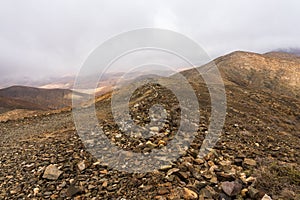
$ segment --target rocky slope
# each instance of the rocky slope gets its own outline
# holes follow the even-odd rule
[[[6,108],[9,110],[17,109],[38,110],[43,110],[60,109],[69,106],[71,106],[72,102],[72,90],[62,89],[43,89],[31,87],[21,86],[12,86],[4,89],[0,89],[0,107]],[[85,94],[79,93],[75,93],[79,98]]]
[[[259,54],[255,53],[245,52],[238,51],[221,57],[214,61],[218,67],[221,72],[224,79],[229,81],[240,86],[246,87],[250,87],[254,89],[263,90],[296,97],[300,95],[300,57],[296,56],[292,54],[271,52],[273,53]]]
[[[233,59],[238,60],[238,55],[242,55],[240,64],[233,65],[231,72],[238,69],[245,62],[251,62],[249,56],[260,60],[265,56],[239,52],[216,61],[226,82],[227,108],[227,114],[224,128],[218,142],[208,155],[202,158],[197,157],[199,150],[208,128],[210,112],[209,94],[203,81],[192,71],[183,72],[191,83],[199,100],[201,117],[198,131],[186,154],[182,156],[176,161],[153,172],[143,173],[129,173],[118,171],[107,166],[108,160],[96,159],[86,149],[80,137],[75,129],[71,111],[67,110],[56,113],[45,113],[34,116],[16,120],[10,120],[0,123],[0,158],[0,198],[5,199],[159,199],[260,199],[271,199],[300,199],[300,160],[299,156],[300,130],[300,100],[293,95],[286,95],[281,89],[270,91],[266,85],[253,87],[248,78],[242,83],[236,81],[248,76],[237,76],[229,77],[230,73],[224,69],[226,63],[234,64]],[[139,135],[131,137],[120,133],[111,112],[111,94],[109,93],[98,98],[96,105],[97,116],[101,127],[110,141],[121,148],[138,152],[150,152],[154,149],[161,149],[172,139],[179,125],[180,117],[180,108],[176,99],[169,90],[157,84],[147,84],[135,91],[130,101],[130,113],[134,121],[141,126],[148,124],[153,114],[148,110],[152,105],[160,103],[164,106],[167,112],[167,116],[163,129],[159,130],[154,126],[151,130],[158,133],[147,139]],[[88,143],[97,147],[99,142],[96,138]],[[84,123],[90,123],[88,119]],[[266,78],[272,77],[267,74]]]

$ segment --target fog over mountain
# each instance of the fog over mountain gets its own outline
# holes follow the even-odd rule
[[[274,1],[268,0],[264,1],[254,0],[240,1],[236,0],[226,1],[217,0],[211,1],[196,1],[188,2],[176,0],[154,1],[137,0],[127,1],[100,1],[92,0],[87,2],[83,1],[45,1],[32,0],[28,1],[1,1],[0,6],[0,74],[2,82],[15,84],[22,79],[37,80],[58,76],[75,75],[84,61],[92,50],[111,37],[122,32],[145,27],[164,28],[182,33],[199,43],[212,59],[236,50],[242,50],[263,53],[276,49],[289,48],[300,48],[300,29],[298,25],[300,2],[295,0],[283,1]],[[130,67],[130,63],[126,63],[120,71]]]

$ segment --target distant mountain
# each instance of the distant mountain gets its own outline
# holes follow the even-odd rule
[[[70,76],[54,77],[49,77],[45,79],[39,80],[34,80],[27,77],[13,79],[5,78],[0,79],[0,89],[10,87],[14,85],[20,85],[39,88],[48,89],[58,89],[56,88],[65,89],[73,89],[74,83],[77,77],[74,75],[68,75]],[[130,72],[126,73],[127,72],[113,72],[102,74],[97,86],[97,93],[102,94],[108,91],[111,87],[113,85],[120,79],[125,80],[131,80],[141,75],[145,75],[153,73],[158,74],[162,76],[167,76],[175,72],[168,70],[156,70],[150,69],[148,70],[142,70]],[[82,86],[84,89],[85,85],[90,86],[90,81],[99,79],[98,75],[86,76],[85,79],[87,80],[82,82]]]
[[[41,110],[60,109],[64,107],[71,106],[72,100],[72,95],[73,91],[68,89],[43,89],[31,87],[21,86],[13,86],[8,88],[0,89],[0,107],[2,107],[2,110],[7,109],[9,110],[16,109]],[[76,92],[74,93],[80,97],[84,95],[84,94]]]
[[[20,109],[37,110],[46,110],[46,108],[37,104],[27,101],[22,100],[20,99],[16,99],[8,97],[1,97],[0,95],[0,106],[1,110],[0,113],[3,112],[15,109]]]
[[[121,196],[127,199],[204,199],[261,199],[267,195],[274,199],[300,199],[300,148],[300,103],[299,92],[299,61],[292,56],[274,53],[260,54],[245,52],[233,52],[198,68],[209,74],[212,70],[212,64],[216,64],[224,80],[226,92],[226,105],[222,98],[213,105],[211,99],[218,100],[218,96],[211,96],[205,84],[195,69],[191,69],[181,72],[192,87],[197,99],[190,98],[189,92],[181,80],[174,79],[178,74],[167,77],[148,76],[132,77],[132,81],[159,79],[161,84],[153,83],[141,85],[138,89],[128,84],[123,84],[120,89],[99,96],[95,105],[95,112],[81,112],[82,116],[76,116],[70,109],[58,110],[41,114],[32,112],[24,115],[24,110],[13,110],[0,117],[1,175],[0,199],[14,199],[30,197],[52,198],[89,198],[114,199]],[[64,103],[65,97],[69,97],[70,90],[44,90],[35,88],[13,87],[5,90],[6,98],[25,100],[44,106],[48,103],[59,102]],[[226,116],[224,127],[219,131],[215,127],[223,124],[214,116],[222,116],[216,109],[219,105],[226,106]],[[43,191],[49,191],[49,185],[59,185],[66,181],[64,188],[48,194]],[[84,178],[84,192],[80,192],[81,184],[70,184],[68,179],[81,180]],[[132,165],[143,173],[116,173],[116,165],[122,171],[133,170]],[[138,155],[152,155],[143,160]],[[158,167],[155,171],[144,173],[153,167]],[[202,149],[209,153],[201,158]],[[160,104],[164,109],[151,109]],[[116,155],[117,160],[111,158],[110,153]],[[105,184],[113,187],[104,187],[103,179],[107,180]],[[123,99],[130,95],[129,103]],[[109,150],[102,154],[98,150]],[[26,117],[32,113],[35,117]],[[135,187],[137,183],[144,187]],[[125,153],[118,153],[122,148]],[[57,169],[56,164],[63,167]],[[99,173],[103,168],[105,172]]]
[[[277,52],[284,53],[293,54],[299,56],[300,56],[300,48],[282,48],[278,49],[271,52]]]
[[[236,85],[244,87],[254,90],[264,90],[275,93],[298,97],[300,94],[300,57],[294,54],[279,52],[272,52],[261,54],[247,52],[238,51],[222,56],[213,61],[219,69],[226,85]],[[71,106],[72,100],[72,90],[68,89],[49,89],[20,86],[14,86],[0,89],[0,112],[16,109],[40,110],[59,109],[64,107]],[[107,74],[102,77],[102,81],[98,83],[98,88],[96,89],[96,95],[101,95],[111,90],[114,85],[121,80],[121,85],[131,81],[136,81],[147,78],[159,78],[159,76],[154,74],[145,75],[144,72],[129,73],[125,76],[121,73]],[[65,79],[51,84],[44,88],[51,88],[51,86],[66,85],[75,80],[69,77]],[[186,70],[182,72],[191,81],[199,79],[196,73],[192,70]],[[87,88],[76,92],[79,98],[86,93],[95,92],[94,89]],[[210,70],[212,62],[200,67],[203,70]],[[89,80],[87,79],[87,86]]]
[[[300,58],[293,54],[283,53],[274,53],[260,54],[248,52],[237,51],[215,59],[214,62],[219,69],[226,85],[234,84],[256,90],[264,90],[292,96],[300,96]],[[200,68],[209,70],[212,63],[203,66]],[[193,76],[193,71],[188,70],[183,73]]]
[[[54,84],[58,86],[59,87],[54,86],[49,88],[50,89],[58,88],[69,89],[73,86],[75,76],[64,76],[60,77],[54,77],[40,78],[20,77],[1,78],[0,83],[0,89],[10,87],[16,85],[20,85],[32,87],[41,87],[46,86],[49,84]]]

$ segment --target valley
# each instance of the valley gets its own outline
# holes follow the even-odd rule
[[[75,127],[71,105],[71,90],[53,90],[26,88],[18,86],[0,90],[0,105],[3,109],[0,122],[0,158],[0,199],[7,199],[158,199],[261,199],[269,195],[274,199],[299,199],[300,189],[300,111],[299,88],[300,58],[291,54],[277,53],[258,54],[247,52],[234,52],[214,60],[222,75],[226,90],[227,108],[225,124],[218,142],[204,158],[197,157],[202,143],[207,133],[211,111],[210,95],[202,78],[193,69],[180,72],[190,83],[199,101],[201,119],[195,137],[185,154],[170,164],[152,172],[142,173],[129,173],[116,170],[108,165],[109,161],[95,158]],[[135,90],[130,100],[129,109],[132,119],[141,126],[149,125],[149,108],[155,104],[163,104],[167,112],[166,122],[158,134],[148,138],[137,135],[130,136],[121,133],[116,123],[111,110],[111,101],[112,93],[108,91],[97,96],[95,105],[98,121],[106,136],[114,145],[131,152],[144,153],[163,148],[174,138],[179,126],[180,116],[180,108],[171,91],[157,84],[149,83]],[[96,137],[92,144],[96,147],[99,142]],[[209,70],[210,64],[200,67],[205,70]],[[126,91],[129,87],[125,84],[120,90]],[[168,78],[150,77],[154,79],[162,79],[168,82]],[[88,124],[91,120],[87,118],[84,122]],[[47,168],[56,169],[48,173]]]

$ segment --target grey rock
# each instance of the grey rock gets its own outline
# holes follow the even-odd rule
[[[75,195],[80,193],[81,191],[79,188],[74,186],[75,185],[70,185],[67,190],[67,195],[70,197],[76,196]]]
[[[235,181],[230,182],[226,181],[227,182],[222,182],[221,185],[222,190],[228,195],[230,196],[234,196],[240,193],[241,189],[242,189],[242,185],[239,183]]]
[[[59,177],[63,172],[56,167],[56,166],[52,164],[48,166],[45,170],[44,175],[43,173],[43,178],[51,180],[57,180]]]
[[[232,198],[227,195],[223,193],[222,192],[219,196],[219,200],[232,200],[230,199]]]

